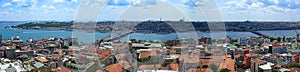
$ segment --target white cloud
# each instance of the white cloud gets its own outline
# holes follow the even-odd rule
[[[28,6],[29,5],[25,2],[28,0],[12,0],[12,3],[16,4],[17,8],[18,7]]]
[[[72,13],[76,11],[74,8],[64,8],[63,11],[67,13]]]
[[[230,0],[225,3],[225,7],[222,8],[226,10],[237,11],[250,11],[254,10],[258,11],[259,10],[263,10],[265,12],[273,12],[271,13],[277,12],[286,13],[286,11],[297,11],[294,9],[299,9],[300,4],[297,4],[296,0],[267,0],[256,0],[258,1],[250,0],[243,0],[239,1],[235,0]],[[299,1],[300,1],[300,0],[297,0]]]
[[[300,9],[300,0],[229,0],[224,4],[225,6],[221,8],[225,18],[235,18],[239,20],[244,19],[265,20],[286,20],[290,19],[290,17],[294,16],[298,17],[297,13],[299,13]],[[291,15],[293,16],[290,16]]]
[[[55,7],[51,5],[50,5],[47,7],[51,10],[55,10]]]
[[[202,6],[206,4],[208,1],[209,0],[183,0],[182,3],[187,6],[192,7]]]
[[[137,6],[141,6],[154,5],[158,2],[156,1],[168,1],[166,0],[109,0],[107,4],[107,5],[114,6],[126,6],[130,5]]]
[[[5,7],[13,5],[12,4],[8,2],[2,5],[2,7]]]
[[[52,5],[46,6],[48,5],[44,5],[40,7],[46,10],[44,11],[47,13],[55,12],[56,10],[56,8]]]
[[[32,10],[35,9],[36,9],[38,2],[38,0],[31,0],[31,4],[30,2],[31,6],[28,8]]]
[[[38,0],[31,0],[31,6],[36,7],[38,2]]]
[[[71,0],[71,2],[73,2],[77,3],[77,0]]]
[[[63,3],[65,1],[63,0],[53,0],[53,2],[58,3]]]
[[[47,5],[43,5],[42,8],[48,8],[48,6]]]
[[[256,7],[259,8],[257,7],[262,7],[264,4],[260,2],[256,2],[258,3],[253,3],[249,6]]]
[[[7,15],[9,13],[7,12],[0,12],[0,15]]]
[[[12,0],[11,3],[11,4],[16,6],[17,7],[22,7],[31,9],[35,9],[37,7],[38,1],[39,0]]]
[[[24,2],[28,0],[12,0],[12,2],[13,2],[19,3]]]
[[[155,5],[157,1],[158,0],[135,0],[133,3],[133,5],[138,5],[142,6],[147,5]]]
[[[68,2],[72,2],[77,3],[77,0],[53,0],[54,3],[61,3]]]
[[[164,20],[178,20],[184,18],[188,18],[184,13],[172,5],[167,3],[168,2],[157,1],[156,5],[151,5],[147,6],[147,9],[144,8],[146,7],[132,6],[122,11],[119,11],[122,13],[117,12],[115,17],[118,17],[114,20],[129,20],[127,21],[136,20],[143,21],[145,20],[160,19],[160,18]],[[110,13],[110,11],[106,11],[103,13]],[[114,18],[109,16],[111,15],[106,15],[110,18]],[[120,10],[118,9],[113,9],[116,10]],[[107,18],[105,17],[104,17],[103,18]],[[105,14],[104,16],[106,16]],[[104,20],[106,19],[102,19]]]
[[[9,8],[9,10],[15,10],[13,8]]]
[[[57,9],[52,5],[46,6],[48,5],[43,5],[42,8],[53,10]]]
[[[225,3],[226,6],[235,7],[241,7],[242,4],[245,7],[250,7],[248,8],[253,7],[268,8],[279,7],[277,8],[293,9],[299,9],[300,7],[300,0],[244,0],[240,1],[234,0],[230,0]]]

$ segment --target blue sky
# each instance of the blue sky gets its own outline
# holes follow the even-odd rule
[[[204,14],[202,8],[211,9],[212,13],[217,13],[221,14],[221,21],[244,21],[248,20],[255,21],[300,21],[300,0],[217,0],[213,3],[217,4],[217,8],[208,3],[213,0],[108,0],[106,4],[101,13],[94,15],[98,17],[97,21],[105,21],[128,20],[136,21],[151,20],[160,20],[158,19],[167,20],[171,20],[176,21],[182,19],[193,21],[206,21],[206,18]],[[0,21],[16,21],[39,20],[46,20],[67,21],[76,20],[76,17],[78,17],[78,9],[83,5],[85,1],[79,0],[0,0]],[[92,1],[106,1],[104,0],[89,0]],[[220,22],[220,19],[215,20]],[[92,11],[98,11],[97,10],[90,10]],[[87,4],[91,6],[93,4]],[[212,14],[206,16],[210,16],[214,14]],[[205,11],[209,14],[210,12]],[[220,12],[213,12],[218,11]]]

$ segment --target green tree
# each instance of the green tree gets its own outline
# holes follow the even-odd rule
[[[272,41],[276,40],[274,37],[270,37],[271,42]]]
[[[281,41],[281,37],[277,37],[276,39],[277,41]]]
[[[63,48],[61,49],[68,49],[69,47],[65,45],[61,47]]]
[[[225,68],[223,68],[219,71],[222,72],[229,72],[229,70]]]
[[[300,64],[292,64],[288,67],[291,68],[300,68]]]

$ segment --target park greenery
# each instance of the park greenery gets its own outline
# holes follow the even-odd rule
[[[69,22],[31,22],[23,24],[22,24],[15,26],[11,26],[14,28],[26,28],[24,29],[37,26],[42,27],[69,27],[73,25],[73,21]]]

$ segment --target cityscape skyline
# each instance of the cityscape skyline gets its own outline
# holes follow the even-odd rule
[[[185,20],[194,21],[206,21],[202,11],[198,9],[201,8],[211,7],[209,3],[209,5],[205,4],[211,0],[162,0],[109,0],[106,6],[103,10],[102,14],[99,14],[97,21],[138,21],[153,20],[157,20],[161,19],[165,21],[177,21],[184,18]],[[218,10],[222,17],[222,21],[244,21],[248,20],[253,21],[299,21],[300,15],[299,17],[300,5],[300,0],[242,0],[238,1],[232,0],[219,0],[215,2],[218,8],[211,8]],[[43,0],[45,1],[37,0],[0,0],[0,21],[36,21],[34,20],[43,21],[70,21],[75,20],[79,6],[82,4],[83,0]],[[105,0],[98,0],[103,1]]]
[[[0,0],[0,71],[3,72],[300,72],[300,0]]]

